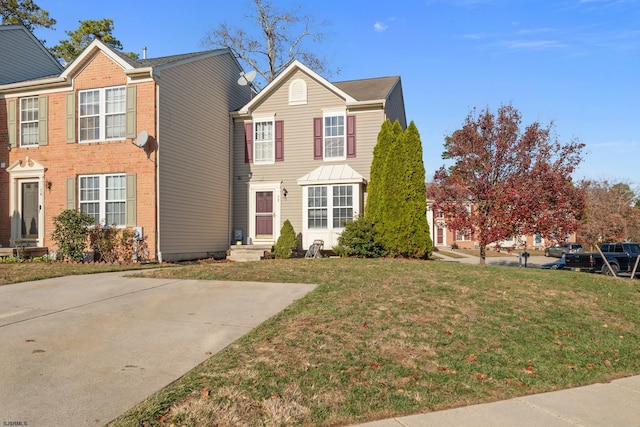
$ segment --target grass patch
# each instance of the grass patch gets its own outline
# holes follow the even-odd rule
[[[73,275],[88,274],[121,271],[137,270],[169,266],[166,264],[160,265],[144,264],[139,264],[127,266],[123,265],[89,264],[81,264],[58,262],[40,262],[22,261],[24,262],[0,263],[0,285],[5,285],[15,283],[38,280]]]
[[[594,383],[640,373],[640,282],[583,273],[394,259],[297,259],[242,263],[204,263],[151,272],[150,276],[211,280],[243,280],[319,284],[315,290],[163,390],[111,423],[117,426],[164,425],[306,425],[335,426],[456,407]]]

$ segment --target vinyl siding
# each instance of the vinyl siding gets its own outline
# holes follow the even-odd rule
[[[403,129],[405,129],[407,125],[404,103],[402,88],[399,80],[398,83],[394,88],[389,96],[387,100],[386,109],[386,114],[387,118],[393,122],[397,119],[400,123]]]
[[[381,125],[385,118],[383,109],[350,111],[346,113],[356,115],[356,157],[340,161],[332,161],[314,160],[313,129],[313,117],[322,117],[323,110],[346,108],[345,101],[319,83],[299,70],[275,88],[273,93],[254,109],[252,115],[275,115],[275,120],[284,120],[284,161],[269,165],[258,165],[245,163],[244,146],[244,121],[251,118],[237,118],[234,127],[234,177],[233,181],[234,201],[233,229],[242,229],[245,237],[249,233],[249,208],[248,192],[250,182],[281,182],[281,188],[286,188],[288,193],[286,200],[282,195],[280,223],[274,225],[277,234],[285,220],[289,219],[297,233],[301,233],[303,229],[302,187],[297,184],[298,179],[322,165],[333,164],[347,164],[368,180],[373,156],[373,151]],[[307,104],[290,106],[288,102],[289,90],[289,82],[299,77],[306,81],[308,93]]]
[[[159,174],[159,245],[163,260],[170,261],[205,256],[228,249],[231,232],[229,226],[230,208],[229,184],[230,174],[230,125],[229,112],[248,102],[250,95],[248,87],[235,84],[240,71],[236,62],[229,54],[218,56],[187,63],[162,70],[159,77]]]

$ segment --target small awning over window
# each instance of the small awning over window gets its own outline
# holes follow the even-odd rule
[[[345,164],[340,165],[324,165],[319,167],[307,174],[297,180],[298,185],[304,186],[309,185],[329,184],[340,183],[366,183],[366,179],[352,168]]]

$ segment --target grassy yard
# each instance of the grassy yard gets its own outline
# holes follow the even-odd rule
[[[117,271],[137,270],[146,268],[159,267],[156,265],[138,265],[124,266],[100,264],[78,264],[58,262],[2,262],[0,258],[0,285],[5,285],[13,283],[45,279],[70,275],[99,273]]]
[[[640,373],[640,282],[572,272],[457,264],[434,261],[338,259],[298,260],[265,261],[254,263],[204,263],[146,273],[160,277],[316,283],[317,289],[115,421],[116,426],[162,425],[273,426],[307,425],[336,426],[503,399],[604,381]]]

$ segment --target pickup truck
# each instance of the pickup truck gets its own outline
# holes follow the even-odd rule
[[[565,254],[565,269],[570,270],[575,270],[599,273],[610,275],[621,273],[632,273],[636,264],[637,260],[640,255],[640,243],[628,243],[608,243],[601,246],[601,252],[577,253]],[[640,274],[640,263],[636,270],[636,274]],[[604,262],[604,258],[608,261],[611,268]]]

